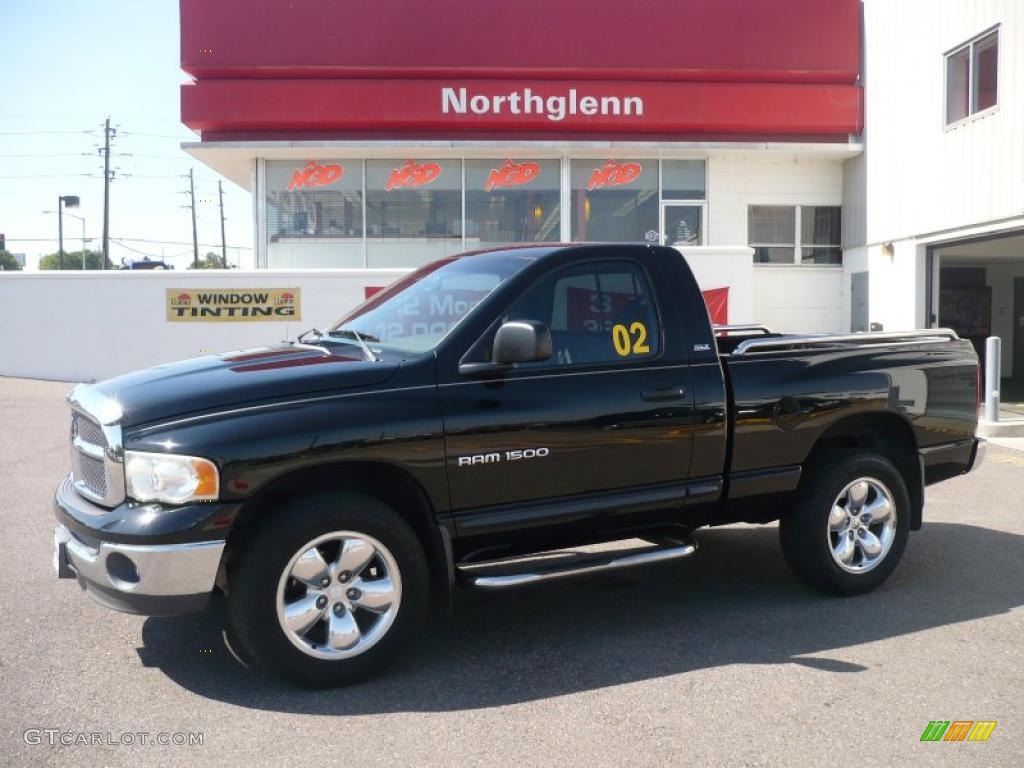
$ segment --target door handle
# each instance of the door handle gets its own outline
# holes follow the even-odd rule
[[[678,400],[684,398],[686,394],[686,388],[682,386],[674,385],[668,386],[660,386],[645,390],[640,394],[643,400],[651,402],[656,402]]]

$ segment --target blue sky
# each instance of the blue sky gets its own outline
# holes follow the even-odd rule
[[[217,174],[180,151],[180,143],[198,138],[180,123],[179,85],[187,79],[179,68],[178,0],[0,0],[0,231],[6,234],[9,251],[26,254],[30,270],[41,254],[57,251],[57,218],[53,212],[59,195],[79,195],[83,205],[74,213],[85,218],[89,247],[99,249],[102,230],[102,159],[95,150],[102,142],[102,123],[108,114],[118,129],[111,166],[119,169],[111,188],[111,260],[143,257],[135,251],[172,260],[177,268],[185,268],[191,259],[191,221],[185,205],[189,166],[195,167],[200,255],[220,247]],[[251,267],[252,249],[229,246],[252,246],[252,212],[249,192],[224,179],[229,259]],[[66,251],[81,248],[81,222],[68,216],[64,220]]]

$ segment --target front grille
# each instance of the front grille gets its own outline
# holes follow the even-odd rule
[[[102,407],[97,409],[94,402],[87,408],[75,398],[82,391],[77,387],[70,398],[72,403],[71,424],[71,459],[73,488],[82,496],[98,505],[111,508],[122,502],[125,496],[124,491],[123,466],[121,462],[121,446],[120,429],[117,425],[103,426],[93,413],[103,413]],[[85,392],[95,402],[96,395]]]
[[[77,436],[86,443],[100,447],[107,448],[107,443],[106,438],[100,425],[77,411],[72,411],[72,437]]]
[[[91,491],[99,497],[105,497],[107,493],[106,480],[106,471],[103,461],[78,453],[74,470],[74,479],[83,483]]]

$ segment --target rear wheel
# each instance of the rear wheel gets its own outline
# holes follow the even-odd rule
[[[307,687],[333,687],[366,678],[394,659],[410,636],[423,625],[428,604],[428,570],[423,550],[411,528],[394,510],[370,498],[353,494],[325,494],[298,500],[269,520],[247,541],[230,576],[229,616],[232,626],[232,638],[257,665]]]
[[[784,556],[792,570],[806,583],[824,591],[845,595],[860,594],[874,589],[892,573],[902,556],[909,532],[910,501],[905,482],[897,468],[886,457],[862,452],[833,452],[808,466],[793,508],[784,514],[780,522],[780,539]]]

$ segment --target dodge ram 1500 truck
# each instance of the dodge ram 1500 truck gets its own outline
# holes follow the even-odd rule
[[[980,461],[983,441],[976,439],[978,358],[969,342],[944,329],[848,335],[779,335],[757,326],[712,327],[695,278],[677,250],[649,245],[563,245],[512,248],[445,257],[405,277],[359,306],[331,328],[307,331],[294,342],[177,362],[75,388],[70,395],[72,471],[56,492],[55,568],[106,606],[147,615],[202,610],[215,590],[225,594],[229,642],[241,658],[302,685],[331,687],[364,677],[395,657],[432,611],[447,611],[457,581],[487,590],[682,557],[695,551],[691,532],[703,526],[779,520],[782,552],[797,577],[819,589],[848,596],[875,588],[891,574],[922,517],[925,486],[967,472]],[[542,553],[597,543],[605,546],[580,557],[552,558]],[[626,549],[606,543],[640,540]]]

